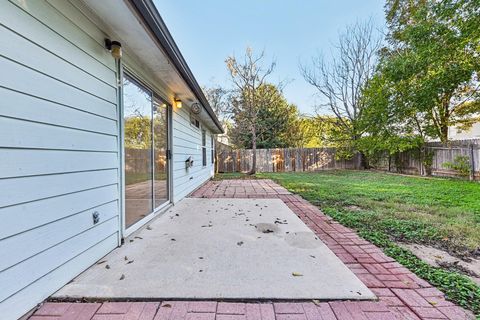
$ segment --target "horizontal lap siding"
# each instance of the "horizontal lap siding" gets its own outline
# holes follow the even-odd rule
[[[190,116],[187,110],[183,108],[174,110],[173,115],[173,155],[172,159],[173,187],[174,202],[179,201],[206,181],[213,175],[213,165],[211,159],[211,132],[206,128],[207,162],[207,166],[203,168],[202,161],[202,149],[201,130],[195,127],[190,124]],[[192,155],[194,162],[192,169],[185,170],[185,160]]]
[[[0,284],[0,312],[2,319],[16,319],[110,251],[118,244],[119,218],[119,190],[117,98],[115,62],[102,45],[105,35],[68,0],[13,0],[0,2],[0,69],[2,73],[0,80]],[[91,214],[96,211],[100,216],[100,222],[94,225]]]

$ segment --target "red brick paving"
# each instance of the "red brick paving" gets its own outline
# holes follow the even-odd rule
[[[353,231],[341,225],[325,215],[316,207],[300,197],[292,194],[282,187],[270,180],[225,180],[209,182],[193,193],[191,197],[214,198],[279,198],[309,226],[322,240],[378,297],[380,301],[336,301],[316,303],[312,302],[286,302],[238,303],[207,301],[122,302],[90,303],[45,303],[29,320],[156,320],[281,320],[363,320],[361,319],[388,320],[449,319],[453,320],[474,319],[472,314],[446,300],[441,292],[387,256],[377,247],[360,237]]]

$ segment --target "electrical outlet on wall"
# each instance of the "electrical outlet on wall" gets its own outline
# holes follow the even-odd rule
[[[100,215],[98,211],[94,211],[92,214],[93,222],[93,224],[97,224],[100,220]]]

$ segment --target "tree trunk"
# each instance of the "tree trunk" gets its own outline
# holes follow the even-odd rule
[[[359,154],[357,165],[357,169],[362,170],[369,169],[368,160],[366,156],[363,152],[358,152]]]
[[[439,123],[440,127],[440,138],[441,142],[445,144],[448,143],[448,133],[450,121],[450,116],[451,118],[449,107],[450,107],[450,103],[451,95],[449,94],[442,100],[444,101],[442,106],[443,110],[441,111],[443,111],[440,115],[440,119]]]
[[[252,128],[252,166],[250,171],[249,174],[252,175],[256,173],[256,155],[257,141],[256,130]]]
[[[445,144],[448,143],[448,129],[449,129],[447,124],[446,123],[442,123],[441,126],[441,136],[440,138],[441,142]]]

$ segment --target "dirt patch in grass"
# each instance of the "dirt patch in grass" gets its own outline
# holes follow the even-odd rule
[[[434,267],[441,267],[448,270],[459,272],[467,276],[480,285],[480,259],[470,258],[459,259],[459,258],[451,255],[447,252],[430,246],[426,246],[418,244],[407,244],[399,243],[398,245],[412,252],[412,253],[423,261]]]

